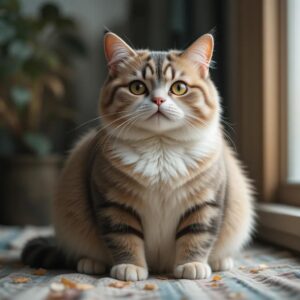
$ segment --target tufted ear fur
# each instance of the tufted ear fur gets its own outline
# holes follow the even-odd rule
[[[107,32],[104,36],[104,51],[108,64],[110,71],[115,72],[118,64],[119,63],[129,56],[133,56],[137,55],[135,51],[117,35],[111,32]]]
[[[214,46],[214,39],[212,35],[210,34],[205,34],[199,38],[194,42],[182,53],[182,57],[183,57],[191,61],[198,66],[202,76],[206,78],[208,76],[209,70],[209,66],[212,58]]]

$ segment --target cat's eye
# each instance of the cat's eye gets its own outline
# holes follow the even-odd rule
[[[132,82],[129,85],[129,89],[132,94],[139,95],[145,94],[147,91],[146,85],[141,81],[137,80]]]
[[[188,89],[187,84],[181,81],[175,81],[177,82],[173,83],[170,89],[170,93],[171,92],[176,95],[179,96],[184,95],[187,91]]]

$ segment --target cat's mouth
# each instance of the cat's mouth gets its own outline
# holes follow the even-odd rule
[[[167,115],[162,112],[162,111],[158,109],[157,111],[148,118],[148,120],[155,118],[159,119],[160,118],[164,118],[169,119]]]

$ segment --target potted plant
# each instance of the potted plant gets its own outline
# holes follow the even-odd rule
[[[75,21],[69,17],[63,16],[58,7],[50,3],[45,4],[41,7],[37,16],[33,17],[23,16],[19,0],[2,0],[0,4],[0,148],[1,166],[0,223],[11,224],[48,224],[50,220],[49,207],[58,175],[61,160],[59,156],[54,154],[53,139],[51,139],[51,130],[53,130],[53,124],[61,124],[74,119],[74,112],[67,100],[68,90],[72,69],[74,55],[85,56],[85,48],[77,33],[77,29]]]

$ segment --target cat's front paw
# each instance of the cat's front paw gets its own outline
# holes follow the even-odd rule
[[[141,267],[131,264],[121,264],[113,266],[110,273],[111,277],[121,280],[126,281],[134,281],[143,280],[147,279],[148,275],[148,270],[145,268]]]
[[[174,276],[179,279],[205,279],[210,277],[211,275],[211,270],[210,266],[206,263],[198,262],[189,262],[191,263],[186,263],[181,265],[177,265],[174,270]]]
[[[230,257],[224,257],[226,258],[218,259],[214,260],[210,262],[210,264],[212,268],[212,270],[217,272],[218,271],[227,271],[231,270],[234,266],[234,260]]]

